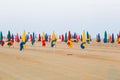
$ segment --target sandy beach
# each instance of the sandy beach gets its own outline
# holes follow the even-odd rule
[[[15,45],[11,47],[10,48],[6,45],[2,47],[0,45],[0,80],[120,80],[120,45],[116,43],[113,44],[109,43],[106,44],[102,43],[96,43],[94,42],[90,44],[88,44],[84,50],[79,47],[79,44],[81,43],[73,43],[73,48],[68,48],[66,44],[67,43],[64,43],[58,42],[56,46],[53,48],[51,48],[49,43],[48,42],[46,47],[41,47],[41,43],[39,41],[32,46],[30,43],[27,43],[27,48],[22,51],[19,50],[19,44],[17,43],[13,44]]]

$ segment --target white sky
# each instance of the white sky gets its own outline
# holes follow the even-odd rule
[[[18,33],[23,32],[23,30],[34,32],[38,33],[38,32],[42,33],[43,32],[52,33],[50,32],[54,31],[58,34],[60,34],[64,33],[69,30],[71,30],[71,32],[78,32],[80,35],[83,29],[87,30],[94,36],[96,36],[97,33],[102,33],[106,30],[110,33],[118,33],[119,30],[120,32],[120,0],[0,0],[0,31],[3,31],[3,33],[7,33],[8,30],[10,30],[14,33]]]

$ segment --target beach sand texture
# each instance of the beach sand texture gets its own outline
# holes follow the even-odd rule
[[[87,44],[86,48],[85,49],[81,49],[79,46],[80,43],[73,43],[73,48],[68,48],[66,43],[58,42],[57,41],[57,45],[53,48],[51,48],[49,43],[48,42],[46,47],[41,47],[41,43],[40,42],[36,42],[33,46],[28,42],[27,44],[27,48],[22,51],[19,50],[19,45],[18,43],[14,43],[14,46],[10,47],[10,48],[6,45],[2,47],[0,45],[0,80],[120,80],[120,45],[116,43],[113,44],[109,43],[106,44],[102,43],[98,43],[92,42],[91,44]]]

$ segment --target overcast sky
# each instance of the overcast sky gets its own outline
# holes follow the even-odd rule
[[[96,36],[97,33],[102,33],[106,30],[110,33],[118,33],[119,30],[120,32],[120,0],[0,0],[0,31],[3,31],[3,33],[7,33],[8,30],[10,30],[14,33],[19,33],[23,31],[24,30],[31,32],[37,32],[35,33],[41,32],[39,33],[45,32],[50,33],[53,31],[54,31],[58,34],[60,34],[64,33],[69,30],[71,30],[71,32],[76,32],[80,34],[84,29],[89,31],[93,36]]]

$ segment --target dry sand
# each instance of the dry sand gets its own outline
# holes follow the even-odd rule
[[[68,48],[66,44],[58,42],[56,46],[57,47],[51,48],[49,44],[49,42],[46,47],[41,47],[41,43],[35,43],[35,45],[33,46],[29,43],[27,43],[27,48],[22,51],[19,51],[19,44],[15,43],[14,47],[7,48],[9,47],[5,45],[4,47],[2,47],[0,45],[0,80],[120,80],[120,45],[116,44],[117,43],[113,44],[107,43],[109,44],[97,43],[92,43],[88,45],[87,46],[84,50],[79,47],[79,43],[75,43],[73,44],[73,48]]]

